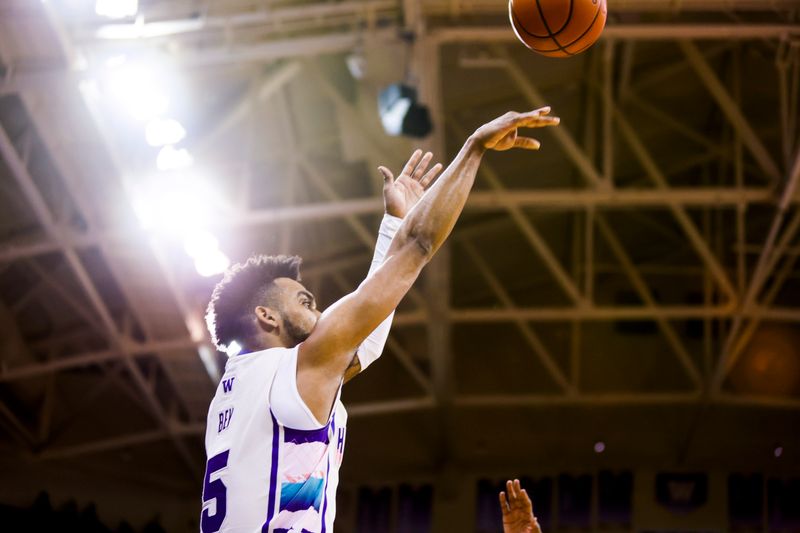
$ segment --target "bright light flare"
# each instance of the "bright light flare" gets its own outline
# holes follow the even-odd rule
[[[177,149],[171,145],[166,145],[159,152],[156,162],[158,170],[164,171],[185,169],[193,165],[194,161],[193,157],[187,149]]]
[[[105,61],[105,67],[110,69],[114,69],[119,68],[126,64],[127,60],[127,56],[123,54],[118,54],[107,58]]]
[[[95,5],[95,12],[100,16],[117,19],[135,16],[138,11],[138,0],[96,0]]]
[[[195,267],[200,276],[209,277],[223,273],[230,265],[230,260],[224,253],[219,250],[216,250],[212,252],[195,258]]]
[[[146,141],[150,146],[157,147],[177,144],[186,137],[186,130],[177,120],[171,119],[157,119],[149,122],[146,127],[145,133]]]
[[[229,357],[232,357],[239,354],[241,352],[242,348],[234,339],[226,348],[226,352]]]
[[[152,72],[142,66],[129,66],[115,69],[110,72],[107,87],[112,97],[120,107],[126,111],[134,118],[141,121],[151,120],[157,118],[165,113],[169,106],[169,100],[155,79]]]
[[[223,273],[230,265],[230,261],[226,255],[219,250],[219,244],[217,239],[210,232],[203,230],[198,230],[186,235],[184,242],[184,248],[189,256],[194,259],[195,267],[199,274],[205,277],[208,277]]]
[[[199,258],[213,253],[218,250],[219,244],[217,239],[210,232],[203,230],[198,230],[187,235],[184,241],[184,248],[188,255],[193,258]]]
[[[207,181],[198,176],[184,174],[178,175],[171,174],[155,176],[141,182],[134,193],[133,206],[143,228],[149,231],[171,234],[176,236],[183,237],[208,225],[218,201],[218,196]]]

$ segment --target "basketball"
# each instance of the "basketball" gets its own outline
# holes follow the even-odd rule
[[[509,0],[509,17],[516,36],[530,49],[549,57],[569,57],[580,53],[587,49],[599,38],[605,25],[607,16],[607,0]]]

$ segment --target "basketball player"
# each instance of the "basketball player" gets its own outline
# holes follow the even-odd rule
[[[525,113],[510,112],[478,128],[439,178],[433,182],[441,167],[436,166],[426,173],[431,157],[416,151],[397,180],[386,167],[378,167],[383,176],[387,213],[381,225],[372,268],[360,286],[320,314],[313,295],[299,282],[299,257],[259,256],[231,268],[214,290],[207,315],[211,336],[220,350],[239,345],[241,352],[230,357],[208,414],[205,442],[207,457],[200,531],[332,533],[339,468],[344,450],[347,414],[339,399],[343,382],[368,366],[379,355],[388,334],[390,315],[451,231],[464,206],[485,150],[539,149],[539,141],[517,135],[518,128],[558,125],[558,118],[549,116],[549,107]]]
[[[504,533],[542,533],[536,517],[534,515],[531,501],[527,494],[526,490],[521,488],[519,480],[506,481],[506,491],[500,492],[499,497],[503,520],[503,525]]]

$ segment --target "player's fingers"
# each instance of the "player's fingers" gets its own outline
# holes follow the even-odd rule
[[[427,189],[428,186],[436,179],[443,168],[443,165],[440,163],[436,163],[419,181],[420,185]]]
[[[538,118],[545,118],[545,116],[549,114],[551,110],[550,106],[546,106],[541,108],[526,112],[516,114],[516,120],[528,120]]]
[[[379,166],[378,169],[382,175],[384,179],[384,185],[391,185],[394,181],[394,177],[389,169],[383,166]]]
[[[509,505],[513,505],[514,501],[514,496],[513,485],[511,481],[510,480],[506,482],[506,492],[505,490],[509,503]]]
[[[530,117],[522,121],[519,125],[519,127],[525,127],[532,128],[539,127],[554,126],[560,124],[560,117],[555,117],[546,116],[544,117]]]
[[[519,148],[531,150],[538,150],[542,144],[538,140],[531,138],[518,136],[514,142],[514,147]]]
[[[533,509],[532,502],[525,489],[521,489],[520,491],[524,509],[528,513],[533,514]]]
[[[426,170],[433,156],[432,152],[426,152],[417,166],[414,170],[412,177],[417,181],[420,181]]]
[[[517,503],[518,493],[514,481],[507,481],[507,487],[509,495],[509,499],[512,505],[516,505]]]
[[[404,167],[401,175],[411,175],[422,157],[422,150],[418,149],[413,152],[413,153]]]
[[[509,508],[505,492],[501,491],[499,495],[499,501],[503,514],[506,514],[508,512]]]

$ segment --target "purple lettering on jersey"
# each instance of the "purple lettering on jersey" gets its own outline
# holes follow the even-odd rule
[[[225,450],[211,458],[207,462],[203,492],[202,498],[204,503],[208,502],[215,501],[215,513],[210,515],[209,506],[204,505],[201,516],[201,529],[202,533],[214,533],[220,530],[226,514],[226,486],[220,477],[211,481],[211,475],[228,466],[229,450]]]
[[[226,393],[232,392],[233,384],[235,377],[232,377],[228,379],[222,380],[223,388],[223,392]]]
[[[224,411],[219,413],[219,420],[218,433],[224,430],[229,426],[232,419],[232,416],[234,409],[232,406]]]
[[[344,449],[345,433],[345,429],[343,428],[339,428],[338,433],[338,437],[337,448],[339,452],[339,453],[343,453]]]

